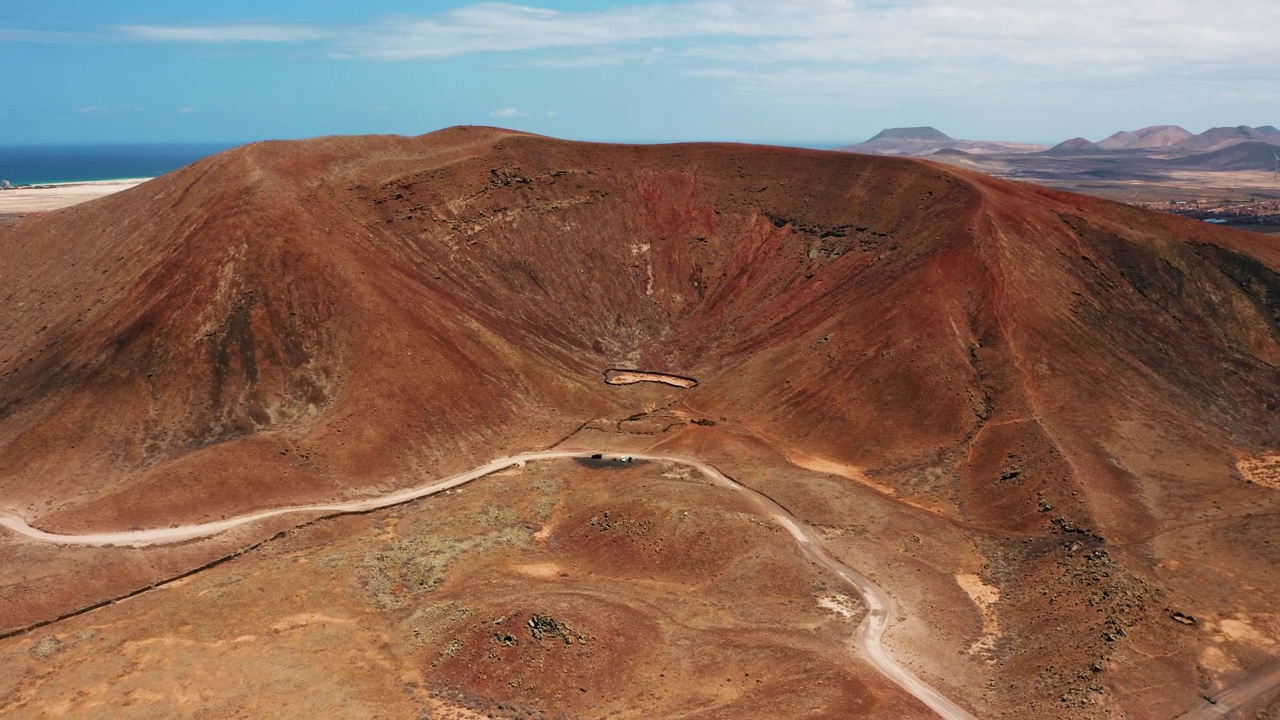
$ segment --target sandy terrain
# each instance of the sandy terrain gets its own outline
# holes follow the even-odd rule
[[[836,579],[802,561],[791,539],[758,518],[749,504],[653,462],[599,471],[564,461],[530,464],[514,473],[399,508],[329,520],[292,532],[215,569],[0,645],[0,666],[31,668],[8,676],[0,688],[0,711],[7,716],[148,717],[190,714],[302,717],[320,707],[330,714],[411,717],[433,712],[479,713],[482,717],[745,717],[922,716],[926,711],[888,684],[865,679],[847,645],[865,609],[846,597],[836,612],[827,608]],[[331,680],[312,688],[318,675]]]
[[[1025,180],[1076,192],[1082,192],[1122,202],[1135,203],[1174,200],[1244,200],[1258,198],[1273,198],[1280,193],[1280,182],[1272,173],[1259,170],[1245,171],[1194,171],[1181,170],[1169,172],[1161,178],[1131,179],[1120,178],[1112,181],[1085,178],[1079,179],[1049,174],[1021,176]]]
[[[0,215],[21,215],[52,211],[109,195],[135,187],[147,181],[150,178],[56,184],[13,188],[0,190]]]
[[[201,525],[108,534],[56,535],[39,531],[12,517],[0,517],[6,526],[24,537],[55,545],[86,547],[122,546],[141,547],[171,544],[225,533],[236,528],[285,515],[354,514],[389,507],[446,492],[512,467],[523,469],[530,462],[575,459],[587,466],[606,470],[623,469],[637,462],[651,462],[695,469],[713,484],[748,499],[757,514],[784,528],[801,550],[797,562],[825,568],[848,590],[857,595],[866,609],[854,635],[854,646],[883,676],[947,720],[974,720],[972,715],[888,656],[883,649],[882,637],[898,614],[890,596],[861,573],[835,560],[822,549],[819,536],[782,507],[695,458],[649,453],[620,454],[587,450],[528,453],[497,460],[458,476],[428,483],[422,487],[364,501],[280,509]],[[550,579],[564,568],[555,563],[528,563],[511,567],[521,575]],[[837,596],[820,598],[819,605],[851,619],[855,606]],[[601,531],[608,531],[614,522],[607,511],[602,518],[593,518],[592,525],[600,524]],[[543,541],[551,537],[545,526],[537,534]]]
[[[997,177],[1027,182],[1127,203],[1144,203],[1178,201],[1241,201],[1276,198],[1280,191],[1280,182],[1271,171],[1261,169],[1227,170],[1184,169],[1164,166],[1156,159],[1131,154],[1057,157],[1021,155],[981,156],[936,155],[927,159],[992,174]]]

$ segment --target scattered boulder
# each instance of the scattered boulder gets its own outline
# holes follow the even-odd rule
[[[565,644],[572,644],[571,631],[568,626],[557,621],[549,615],[535,613],[527,623],[530,633],[535,640],[541,640],[544,636],[551,637],[560,637]]]

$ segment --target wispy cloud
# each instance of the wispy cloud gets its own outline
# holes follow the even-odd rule
[[[651,65],[659,63],[671,64],[679,60],[663,46],[657,46],[639,52],[628,47],[615,47],[611,47],[576,49],[553,56],[530,58],[520,58],[519,62],[508,63],[498,66],[507,69],[571,69],[640,64]]]
[[[1059,68],[1066,74],[1082,67],[1097,67],[1099,71],[1150,70],[1172,66],[1190,70],[1207,62],[1265,62],[1279,59],[1274,41],[1253,29],[1280,21],[1280,5],[1271,0],[1220,0],[1214,15],[1251,18],[1251,23],[1205,25],[1203,3],[1196,0],[1163,0],[1157,11],[1148,5],[1101,0],[1054,2],[1016,0],[887,0],[879,3],[848,0],[716,0],[698,2],[620,5],[587,11],[567,12],[507,3],[480,3],[429,16],[391,18],[346,29],[335,37],[332,47],[339,56],[389,61],[438,58],[470,53],[563,49],[589,49],[585,57],[537,61],[542,65],[571,67],[612,62],[602,49],[630,49],[633,62],[635,43],[659,41],[679,42],[691,56],[706,55],[747,64],[822,63],[843,66],[894,63],[910,66],[945,67],[958,61],[966,67],[998,70],[1003,67]]]
[[[0,28],[0,42],[72,42],[93,39],[181,43],[320,43],[332,57],[387,61],[435,59],[475,53],[558,52],[562,56],[527,61],[538,66],[566,68],[670,59],[754,65],[896,66],[905,72],[961,67],[995,73],[1032,69],[1068,76],[1082,69],[1102,74],[1158,72],[1209,73],[1233,66],[1272,69],[1280,64],[1280,47],[1269,33],[1256,30],[1280,24],[1280,4],[1272,0],[1217,0],[1214,17],[1249,18],[1243,23],[1205,23],[1203,0],[1162,0],[1158,5],[1098,0],[718,0],[643,4],[634,2],[567,12],[507,2],[480,2],[433,14],[393,16],[340,27],[308,23],[254,22],[120,25],[95,34]]]
[[[441,12],[380,18],[344,26],[303,23],[247,22],[221,24],[129,25],[108,28],[96,35],[0,28],[0,42],[72,42],[92,37],[128,42],[316,44],[317,51],[333,58],[388,62],[425,61],[471,54],[494,54],[497,68],[577,68],[660,63],[682,74],[719,79],[728,88],[745,92],[785,91],[793,95],[846,94],[855,88],[940,95],[999,87],[1140,87],[1163,83],[1196,83],[1203,91],[1225,80],[1269,87],[1279,85],[1280,45],[1266,29],[1280,25],[1280,4],[1273,0],[1218,0],[1213,7],[1213,18],[1248,18],[1247,22],[1206,22],[1204,0],[1162,0],[1157,4],[1090,0],[691,0],[645,4],[632,0],[630,4],[602,2],[586,10],[563,11],[509,2],[480,2]]]
[[[110,113],[110,107],[92,105],[90,106],[84,106],[77,108],[76,112],[81,114],[94,115],[98,115]]]
[[[322,40],[335,36],[332,31],[309,25],[261,23],[242,23],[236,24],[183,25],[182,26],[138,25],[117,26],[114,30],[124,37],[139,40],[162,42],[219,43],[243,43],[252,42],[275,43],[292,43]]]
[[[179,114],[189,115],[197,113],[199,111],[193,107],[183,107],[178,110]]]
[[[504,3],[480,3],[425,18],[391,18],[353,29],[338,42],[341,53],[350,56],[389,61],[445,57],[474,52],[503,52],[552,48],[601,46],[656,37],[676,31],[671,14],[657,7],[633,6],[586,12],[568,12]],[[676,6],[677,14],[686,6]]]
[[[510,118],[523,117],[527,116],[527,113],[522,112],[516,108],[509,107],[491,112],[489,113],[490,117],[499,118]]]

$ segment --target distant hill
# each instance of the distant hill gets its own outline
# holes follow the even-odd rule
[[[1063,142],[1055,146],[1042,154],[1049,155],[1068,155],[1099,152],[1103,150],[1100,146],[1086,139],[1077,137]]]
[[[932,127],[887,128],[865,142],[837,148],[841,151],[882,155],[927,156],[946,150],[958,150],[970,154],[1000,154],[1033,152],[1045,149],[1045,146],[1003,142],[974,141],[955,139]]]
[[[1255,140],[1236,143],[1215,151],[1167,161],[1170,165],[1185,169],[1224,171],[1259,170],[1271,170],[1275,165],[1277,152],[1280,152],[1280,146]]]
[[[1033,154],[1051,157],[1094,155],[1106,156],[1111,151],[1135,152],[1157,162],[1179,157],[1177,167],[1202,167],[1206,169],[1249,169],[1260,167],[1255,161],[1264,154],[1262,149],[1252,148],[1234,154],[1211,158],[1190,158],[1245,143],[1260,143],[1280,147],[1280,129],[1272,125],[1216,127],[1196,135],[1178,125],[1155,125],[1131,131],[1117,132],[1095,143],[1079,136],[1050,147],[1011,142],[966,140],[953,138],[931,126],[892,128],[884,129],[865,142],[837,148],[841,151],[889,156],[937,157],[942,160],[964,160],[966,155],[973,159],[1003,157],[1023,156]],[[1106,173],[1122,172],[1117,168],[1110,167]],[[1121,160],[1113,156],[1108,162]]]
[[[1253,141],[1280,143],[1280,130],[1270,125],[1254,128],[1242,125],[1233,127],[1215,127],[1198,134],[1193,134],[1181,127],[1170,125],[1159,125],[1132,131],[1117,132],[1096,144],[1102,150],[1165,149],[1199,153],[1222,149],[1238,143]]]
[[[1272,125],[1259,126],[1215,127],[1197,135],[1177,125],[1155,125],[1131,131],[1119,131],[1096,143],[1080,137],[1070,139],[1052,147],[1000,141],[980,141],[956,139],[931,126],[886,128],[864,142],[837,148],[842,151],[884,155],[929,156],[944,150],[956,150],[972,155],[995,155],[1036,153],[1057,156],[1105,151],[1151,150],[1171,153],[1194,154],[1216,151],[1236,144],[1253,141],[1280,145],[1280,129]]]
[[[932,127],[924,127],[898,128],[886,128],[866,142],[870,143],[881,141],[950,141],[954,139]]]
[[[1135,131],[1120,131],[1097,143],[1098,149],[1109,150],[1153,149],[1170,147],[1194,137],[1192,133],[1178,126],[1168,125],[1160,125],[1143,128]]]
[[[1242,125],[1234,127],[1216,127],[1178,143],[1175,149],[1193,152],[1207,152],[1250,141],[1258,141],[1266,143],[1280,143],[1280,132],[1273,126],[1254,128]]]

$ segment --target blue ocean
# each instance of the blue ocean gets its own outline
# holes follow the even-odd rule
[[[234,146],[230,143],[200,143],[196,144],[140,144],[29,146],[0,146],[0,180],[8,180],[13,186],[151,177],[158,176]]]

